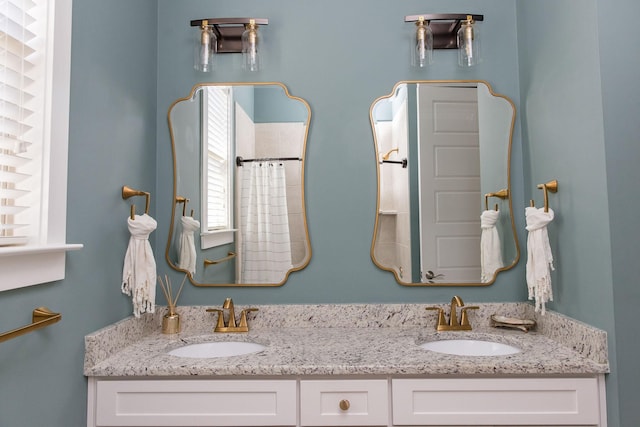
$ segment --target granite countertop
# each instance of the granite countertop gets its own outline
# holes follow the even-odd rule
[[[608,372],[606,333],[600,330],[553,312],[540,317],[529,304],[522,303],[482,304],[480,311],[469,313],[473,331],[435,332],[435,312],[426,312],[426,304],[257,306],[260,310],[249,314],[249,333],[212,333],[215,316],[205,312],[206,307],[179,307],[183,329],[180,334],[165,335],[160,332],[163,309],[139,319],[128,318],[85,337],[85,375],[102,377],[157,376],[246,376],[401,375],[590,375]],[[437,339],[458,339],[462,338],[498,341],[518,347],[522,351],[513,355],[485,357],[448,355],[424,350],[418,344]],[[212,341],[250,341],[265,345],[266,349],[261,352],[225,358],[184,358],[166,354],[171,350],[187,344]],[[512,317],[535,319],[538,323],[537,330],[528,332],[491,328],[488,317],[495,313]],[[245,307],[236,306],[236,314]]]

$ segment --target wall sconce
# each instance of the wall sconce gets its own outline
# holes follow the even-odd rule
[[[458,64],[463,67],[472,67],[480,62],[480,50],[479,35],[475,23],[484,19],[483,15],[461,14],[425,14],[405,16],[405,22],[415,22],[416,28],[415,40],[412,40],[412,65],[421,68],[425,68],[432,62],[432,49],[458,49]]]
[[[214,69],[215,55],[225,53],[243,53],[243,69],[250,71],[259,71],[262,67],[263,63],[258,30],[259,25],[268,25],[268,19],[262,18],[210,18],[206,19],[192,20],[189,25],[200,28],[200,32],[195,44],[194,69],[204,72],[210,72]]]

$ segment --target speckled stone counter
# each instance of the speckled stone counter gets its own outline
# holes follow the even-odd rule
[[[425,310],[426,304],[298,305],[272,305],[256,306],[259,310],[248,315],[251,330],[247,333],[212,333],[217,314],[205,312],[206,306],[179,307],[183,332],[173,335],[161,334],[161,318],[165,311],[160,306],[155,315],[147,315],[140,319],[128,318],[86,336],[84,375],[101,377],[158,376],[227,376],[422,375],[553,375],[600,374],[609,372],[606,332],[553,312],[539,317],[527,303],[479,304],[481,308],[468,314],[474,331],[435,332],[436,312]],[[505,356],[455,356],[424,350],[418,345],[427,341],[448,338],[465,338],[497,341],[519,347],[521,352]],[[166,354],[171,350],[187,344],[211,341],[250,341],[266,345],[266,349],[258,353],[224,358],[182,358]],[[526,333],[520,331],[491,328],[489,320],[491,314],[537,320],[537,330]],[[236,314],[248,306],[236,305]],[[449,305],[441,304],[447,314]]]

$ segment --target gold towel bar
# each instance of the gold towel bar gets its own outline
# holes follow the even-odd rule
[[[122,198],[127,199],[134,196],[145,196],[146,201],[145,206],[145,213],[148,214],[150,205],[150,193],[134,189],[129,187],[125,185],[122,188]],[[131,209],[130,216],[132,220],[135,219],[135,205],[131,205]]]
[[[217,260],[211,260],[205,259],[204,262],[204,266],[206,267],[210,265],[214,265],[222,263],[236,257],[236,253],[234,252],[228,252],[228,256],[225,257]]]
[[[47,307],[38,307],[32,311],[32,323],[16,329],[0,334],[0,343],[27,333],[50,325],[57,322],[61,319],[61,314],[52,312]]]

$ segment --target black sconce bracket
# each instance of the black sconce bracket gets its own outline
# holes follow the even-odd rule
[[[207,25],[212,28],[217,40],[217,53],[242,53],[242,43],[241,39],[242,35],[245,30],[245,24],[249,24],[252,19],[256,25],[268,25],[268,19],[264,18],[210,18],[206,19],[190,20],[191,27],[201,27],[203,21],[207,20]]]
[[[484,15],[466,14],[423,14],[421,15],[415,15],[405,16],[405,22],[416,22],[422,17],[429,23],[433,36],[433,49],[457,49],[457,33],[460,27],[462,21],[466,20],[468,16],[472,16],[474,21],[484,21]]]

